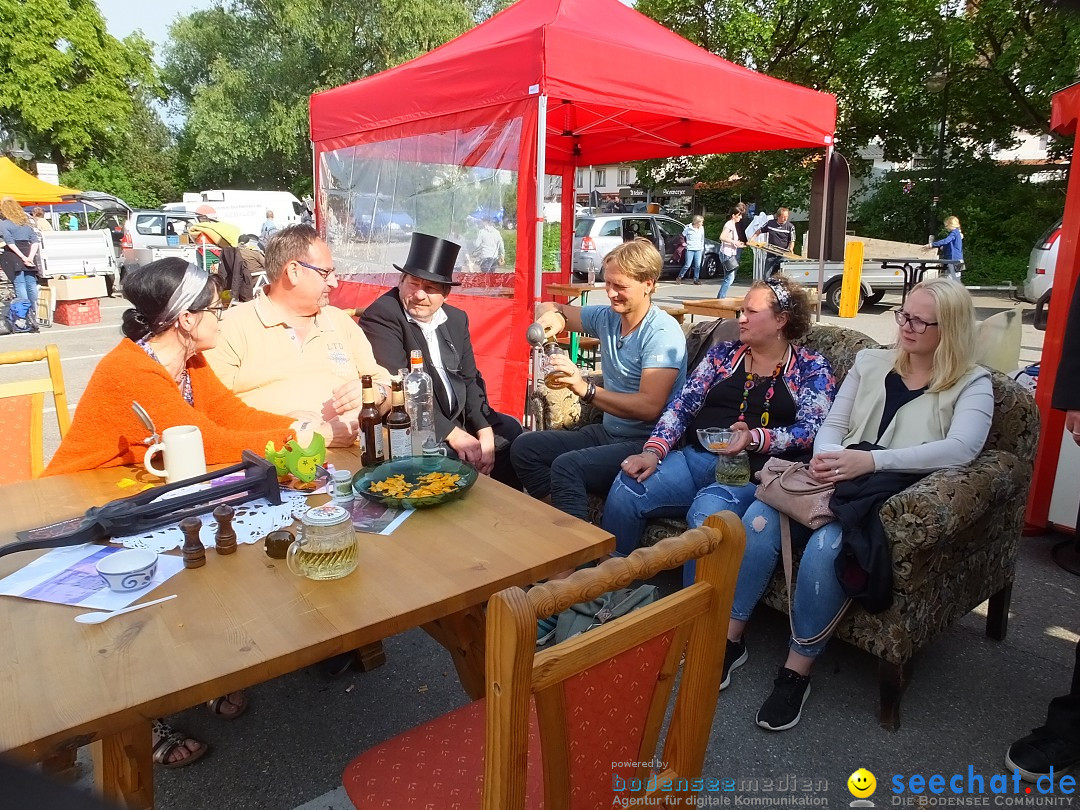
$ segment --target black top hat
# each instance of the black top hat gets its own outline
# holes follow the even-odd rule
[[[393,265],[398,271],[426,280],[456,286],[461,283],[452,280],[452,275],[461,246],[454,242],[441,238],[418,232],[413,232],[409,253],[403,266]]]

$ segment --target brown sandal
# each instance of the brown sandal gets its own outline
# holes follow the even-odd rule
[[[194,739],[174,730],[164,722],[156,722],[153,727],[157,740],[152,749],[152,760],[155,764],[171,769],[185,767],[201,759],[207,752],[208,748],[206,744]],[[178,760],[170,761],[170,757],[179,748],[183,748],[188,751],[188,756]],[[186,744],[190,741],[199,743],[202,747],[193,752]]]
[[[238,704],[230,700],[228,695],[221,696],[213,699],[207,702],[207,707],[211,713],[220,719],[227,721],[232,721],[243,715],[248,709],[249,703],[244,693],[242,691],[229,694],[234,695],[238,694],[242,697],[242,702]],[[221,709],[226,704],[236,707],[236,712],[223,712]]]

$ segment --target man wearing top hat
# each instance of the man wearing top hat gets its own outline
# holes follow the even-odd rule
[[[517,420],[490,408],[482,376],[477,368],[471,343],[468,317],[464,311],[445,303],[452,287],[459,285],[451,277],[461,247],[454,242],[422,233],[413,233],[408,257],[402,266],[393,266],[402,273],[398,285],[374,301],[361,316],[360,325],[367,336],[379,365],[392,370],[408,367],[410,352],[417,349],[423,353],[425,369],[433,380],[437,439],[446,443],[448,449],[483,473],[516,488],[521,488],[509,459],[509,445],[523,431]]]

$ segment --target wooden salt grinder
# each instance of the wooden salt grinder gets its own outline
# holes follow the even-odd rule
[[[237,535],[231,524],[236,511],[230,505],[220,505],[213,510],[213,516],[217,520],[218,526],[215,538],[215,549],[220,555],[235,554],[237,547]]]
[[[204,566],[206,561],[205,549],[200,538],[202,523],[200,518],[192,516],[182,519],[179,524],[185,538],[182,550],[182,554],[185,568],[196,568]]]

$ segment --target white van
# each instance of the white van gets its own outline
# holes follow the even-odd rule
[[[206,206],[210,208],[217,219],[237,226],[245,233],[259,235],[268,210],[274,211],[274,220],[280,228],[300,223],[304,208],[303,204],[293,193],[281,191],[239,190],[223,189],[184,194],[183,202],[166,204],[162,208],[167,211],[183,211],[207,213]]]

